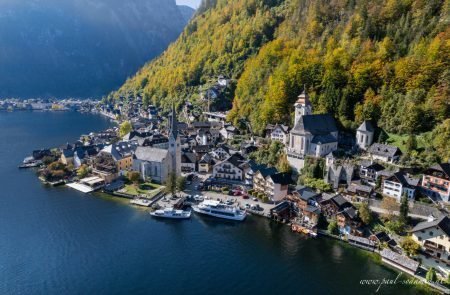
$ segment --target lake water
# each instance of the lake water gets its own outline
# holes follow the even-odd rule
[[[129,206],[126,202],[115,198],[86,195],[64,187],[49,188],[42,185],[32,170],[18,170],[17,165],[34,149],[57,146],[76,140],[80,134],[105,129],[113,124],[100,116],[76,113],[0,112],[0,294],[292,294],[373,294],[377,288],[359,285],[361,279],[392,279],[398,276],[396,272],[374,261],[367,252],[327,239],[305,239],[301,235],[291,233],[288,227],[257,217],[249,217],[245,222],[237,224],[196,216],[187,221],[165,221],[152,219],[146,211]],[[379,294],[416,294],[423,291],[399,285],[380,288]]]

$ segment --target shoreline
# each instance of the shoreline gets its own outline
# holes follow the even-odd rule
[[[428,282],[423,282],[427,285],[432,288],[437,289],[442,292],[449,294],[449,290],[445,288],[445,292],[441,287],[435,285]],[[324,235],[334,239],[337,240],[344,242],[350,246],[355,246],[351,244],[347,241],[337,237],[333,236],[330,237],[329,235],[325,234],[322,231],[321,235]],[[89,112],[97,115],[101,115],[110,119],[112,119],[110,115],[109,117],[108,115],[101,112]],[[252,215],[256,215],[261,217],[265,217],[269,219],[270,220],[276,221],[269,217],[271,216],[266,216],[259,214],[252,212]],[[62,184],[64,183],[58,180],[57,185]],[[109,196],[120,197],[120,196],[108,194]],[[402,270],[397,268],[395,269],[398,273],[399,269],[401,272]],[[46,111],[38,110],[36,111],[40,112],[44,112]],[[379,255],[378,257],[377,255],[377,262],[380,258]],[[53,186],[54,184],[50,183],[46,183]],[[288,223],[284,223],[285,224],[289,226],[291,225]],[[28,110],[32,112],[37,110]],[[394,267],[390,264],[390,268]],[[113,119],[115,123],[116,122],[118,121]],[[367,249],[360,249],[362,250],[366,250],[367,253]],[[73,110],[71,111],[75,111],[78,112],[80,111]],[[279,223],[283,223],[281,222],[277,221],[278,224]],[[413,277],[420,278],[420,277],[413,276]],[[374,253],[378,253],[376,252],[374,251]],[[386,263],[383,264],[386,265]],[[361,247],[356,247],[359,248]]]

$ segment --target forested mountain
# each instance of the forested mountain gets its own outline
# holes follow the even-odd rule
[[[123,83],[127,77],[133,74],[148,60],[158,55],[173,41],[178,37],[194,10],[187,7],[178,7],[174,0],[22,0],[0,0],[0,97],[28,97],[49,96],[66,97],[70,96],[83,97],[106,94]]]
[[[165,105],[187,99],[195,102],[199,86],[221,73],[227,75],[238,81],[232,93],[233,105],[229,119],[236,122],[243,117],[248,118],[256,132],[262,133],[267,123],[284,123],[292,125],[294,101],[305,85],[316,113],[330,112],[335,117],[344,129],[354,130],[364,119],[371,119],[387,132],[401,134],[419,134],[433,130],[443,136],[430,136],[429,140],[441,140],[434,146],[440,153],[449,153],[450,123],[449,117],[450,105],[450,0],[210,0],[205,0],[178,40],[174,43],[158,58],[146,65],[117,92],[109,97],[143,95],[144,101]]]

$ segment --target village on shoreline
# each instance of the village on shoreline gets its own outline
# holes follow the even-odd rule
[[[416,167],[401,167],[399,160],[403,153],[398,147],[384,143],[372,121],[364,121],[353,135],[340,132],[332,115],[314,113],[306,88],[292,107],[295,115],[294,126],[268,125],[264,138],[254,135],[248,123],[243,122],[243,126],[234,126],[226,121],[226,112],[210,111],[209,104],[201,114],[194,115],[189,102],[177,108],[173,106],[169,113],[155,106],[145,106],[139,97],[133,103],[121,101],[115,104],[95,101],[56,101],[34,100],[23,102],[8,100],[0,103],[0,110],[69,110],[98,113],[116,121],[120,126],[80,136],[78,140],[59,147],[35,150],[19,167],[24,168],[38,167],[39,178],[48,185],[67,185],[85,193],[99,190],[115,196],[127,198],[134,204],[155,209],[170,207],[182,209],[197,202],[199,197],[232,204],[254,215],[259,215],[289,225],[293,231],[311,236],[324,235],[347,242],[351,245],[379,254],[383,262],[410,275],[444,293],[449,293],[450,279],[450,222],[448,210],[450,194],[450,163],[437,163],[421,170]],[[218,85],[224,86],[224,77],[219,77]]]

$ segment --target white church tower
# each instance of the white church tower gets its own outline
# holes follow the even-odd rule
[[[295,104],[294,103],[295,111],[295,118],[294,125],[297,123],[301,116],[307,115],[311,115],[312,113],[312,106],[305,88],[304,91],[299,95],[297,100]]]
[[[372,122],[365,120],[359,127],[356,132],[356,142],[359,149],[365,150],[372,145],[374,138],[374,131],[375,131],[371,123]]]
[[[169,119],[169,149],[168,149],[171,160],[171,166],[169,171],[175,173],[177,177],[181,175],[181,147],[180,140],[178,132],[178,126],[177,115],[175,110],[175,106],[172,106],[172,112]]]

